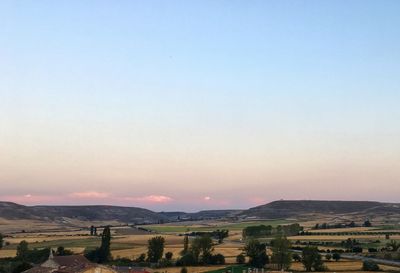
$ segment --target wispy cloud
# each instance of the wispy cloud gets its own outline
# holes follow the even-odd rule
[[[16,203],[29,205],[40,204],[46,204],[55,202],[58,198],[57,196],[51,195],[36,195],[28,193],[27,194],[17,195],[10,195],[0,196],[0,200],[3,201],[13,202]]]
[[[110,197],[110,194],[105,192],[90,191],[87,191],[83,192],[76,192],[69,194],[69,197],[75,198],[79,198],[96,199],[102,199]]]
[[[267,203],[267,202],[266,198],[255,196],[254,197],[250,197],[249,199],[249,203],[252,205],[261,205]]]
[[[147,195],[149,196],[135,197],[127,197],[126,200],[130,201],[148,203],[168,203],[174,200],[174,199],[168,196],[162,195]]]

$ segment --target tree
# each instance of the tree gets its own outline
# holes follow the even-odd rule
[[[176,265],[179,266],[185,266],[196,265],[197,263],[197,261],[193,254],[194,253],[188,252],[182,256],[177,262]]]
[[[141,253],[138,258],[135,259],[136,264],[137,263],[141,263],[145,262],[146,258],[146,254],[145,253]]]
[[[17,247],[17,253],[16,255],[17,259],[24,261],[27,259],[29,250],[27,241],[23,240],[24,241],[21,241]]]
[[[391,240],[388,244],[387,242],[387,247],[392,251],[398,251],[400,248],[400,243],[394,240]]]
[[[238,256],[237,254],[236,261],[238,264],[244,264],[245,262],[245,256],[243,254],[239,254]]]
[[[332,259],[332,255],[330,254],[326,254],[325,257],[326,260],[329,261]]]
[[[101,245],[98,252],[99,255],[98,260],[99,263],[105,263],[111,260],[110,241],[111,243],[111,231],[109,226],[106,226],[103,231],[101,239]]]
[[[211,255],[210,262],[210,264],[217,265],[221,265],[225,264],[225,256],[221,254],[217,254],[215,255]]]
[[[366,271],[379,271],[380,269],[377,263],[373,261],[367,260],[363,262],[363,270]]]
[[[243,229],[242,233],[244,238],[249,237],[263,237],[268,236],[272,234],[272,227],[271,225],[265,226],[267,225],[259,225],[257,226],[249,226]]]
[[[333,259],[337,262],[341,259],[341,255],[337,252],[334,252],[332,256]]]
[[[301,256],[299,254],[295,253],[292,255],[293,260],[297,262],[300,262],[301,260]]]
[[[214,249],[211,237],[208,235],[204,235],[200,237],[196,237],[192,242],[190,250],[194,257],[196,261],[201,263],[206,264],[210,263],[211,256]]]
[[[162,258],[164,250],[165,243],[165,239],[159,235],[148,240],[148,248],[147,257],[148,261],[152,263],[156,263]]]
[[[91,236],[95,236],[96,234],[95,230],[97,229],[92,225],[90,228],[90,234]]]
[[[4,242],[4,237],[0,232],[0,249],[2,249]]]
[[[20,273],[25,271],[33,267],[32,266],[30,263],[29,263],[25,261],[21,262],[20,262],[12,269],[12,273]]]
[[[215,236],[217,237],[218,241],[219,244],[223,243],[223,240],[229,236],[229,230],[223,229],[222,230],[218,230],[214,232]]]
[[[173,253],[172,252],[168,252],[165,254],[165,258],[170,261],[171,259],[172,261]]]
[[[282,234],[278,234],[275,238],[275,239],[271,241],[273,255],[272,253],[271,262],[277,265],[279,270],[283,270],[281,269],[287,270],[290,266],[292,259],[291,254],[289,250],[291,248],[291,244],[289,240]]]
[[[181,254],[182,256],[188,253],[189,249],[189,240],[188,235],[186,235],[184,236],[183,245],[183,251],[182,249]]]
[[[370,221],[368,220],[367,219],[364,223],[364,226],[367,227],[371,227],[372,225]]]
[[[64,248],[63,246],[59,246],[57,249],[56,254],[56,256],[64,256],[73,255],[73,252],[69,250]]]
[[[319,250],[315,247],[305,247],[302,252],[302,262],[304,267],[307,272],[312,271],[313,268],[316,271],[324,271],[324,266],[322,260],[322,258],[318,251]]]
[[[266,253],[266,248],[265,244],[260,243],[259,241],[255,239],[250,239],[252,240],[248,241],[244,249],[246,253],[246,254],[249,258],[249,264],[254,267],[260,268],[262,267],[269,262],[269,259]]]

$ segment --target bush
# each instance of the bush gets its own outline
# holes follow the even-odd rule
[[[177,261],[176,265],[179,266],[185,266],[196,265],[196,259],[192,253],[188,253],[184,255]]]
[[[363,262],[363,270],[366,271],[379,271],[380,269],[377,263],[368,260]]]
[[[180,273],[188,273],[188,271],[186,267],[185,267],[181,268],[181,269]]]
[[[112,260],[110,264],[117,266],[131,266],[133,262],[133,261],[128,258],[122,257],[124,258],[118,257],[117,258]]]
[[[341,259],[341,255],[337,252],[334,252],[332,256],[332,257],[336,262],[340,260]]]
[[[325,254],[325,258],[328,262],[329,261],[332,259],[332,255],[331,254],[327,254],[326,256]]]
[[[29,269],[32,268],[32,264],[31,266],[30,263],[26,262],[22,262],[20,263],[13,268],[12,273],[20,273]]]
[[[293,260],[297,262],[300,262],[301,260],[301,256],[299,254],[295,253],[292,255]]]
[[[215,254],[217,255],[212,255],[211,258],[210,264],[217,265],[221,265],[225,264],[225,259],[224,255],[220,254]]]
[[[166,253],[165,254],[165,258],[168,260],[172,260],[173,254],[172,252],[168,252]]]
[[[244,264],[245,262],[245,256],[243,254],[239,254],[238,256],[237,254],[236,261],[238,264]]]

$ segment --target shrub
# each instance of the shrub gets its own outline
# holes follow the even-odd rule
[[[31,266],[30,263],[26,262],[22,262],[20,263],[13,268],[12,273],[19,273],[27,270],[31,268],[32,268],[32,264]]]
[[[295,253],[292,255],[293,260],[297,262],[300,262],[301,260],[301,256],[299,254]]]
[[[329,261],[332,259],[332,255],[331,254],[327,254],[326,256],[325,254],[325,258],[328,262]]]
[[[363,270],[366,271],[379,271],[380,269],[377,263],[368,260],[363,262]]]
[[[210,264],[217,265],[221,265],[225,264],[225,259],[224,255],[220,254],[215,254],[217,255],[212,255],[210,261],[211,259]]]
[[[193,254],[189,252],[190,253],[188,253],[184,255],[177,261],[176,265],[179,266],[185,266],[196,265],[196,259]]]
[[[244,264],[245,262],[245,256],[243,254],[239,254],[238,256],[237,254],[236,261],[238,264]]]

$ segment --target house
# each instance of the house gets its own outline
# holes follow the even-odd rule
[[[81,255],[58,256],[54,256],[51,250],[48,260],[41,264],[23,272],[24,273],[117,273],[119,272],[110,267],[94,263],[91,262]]]

